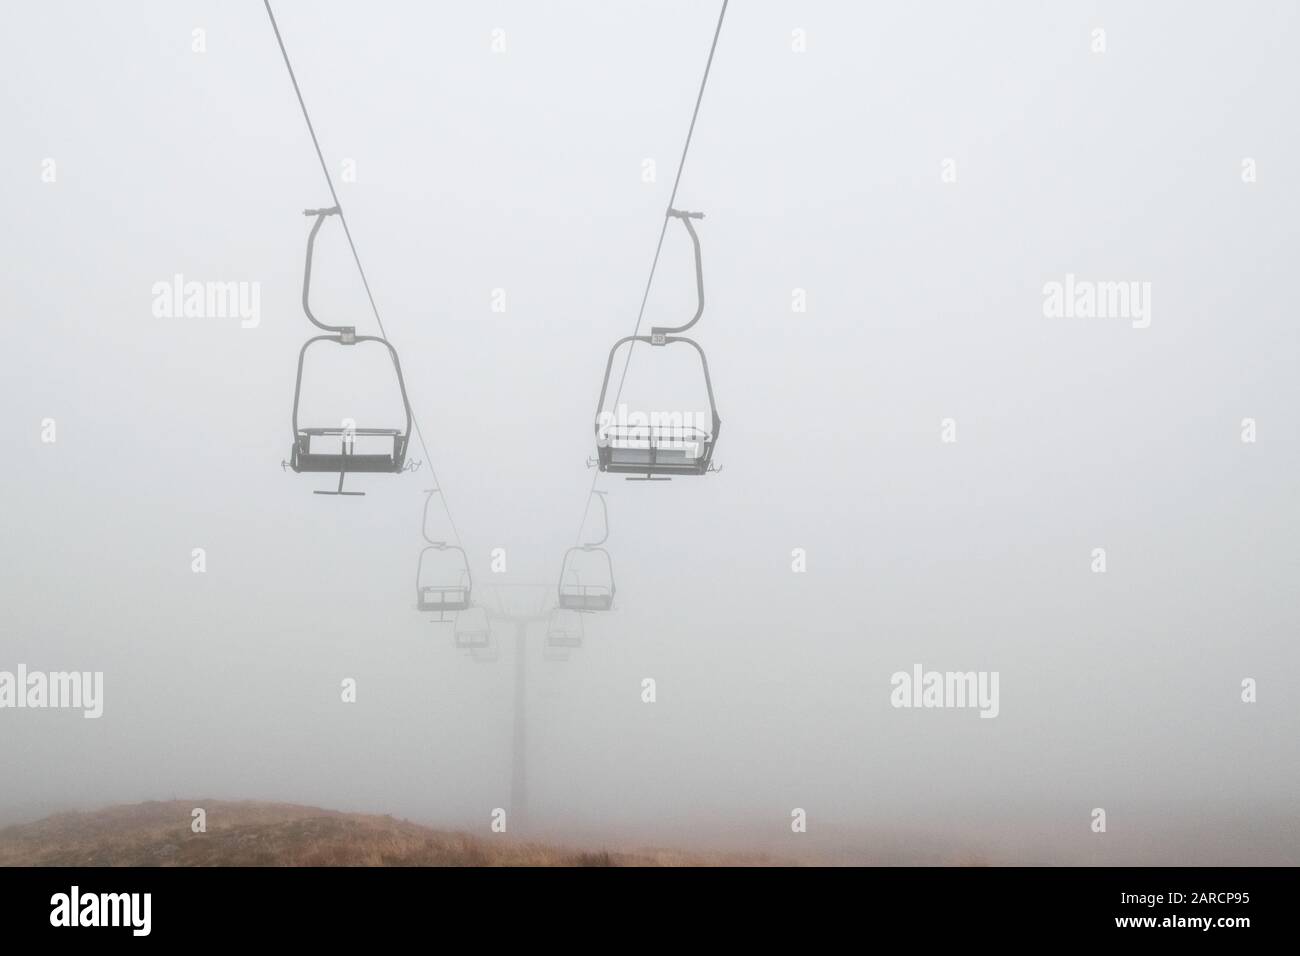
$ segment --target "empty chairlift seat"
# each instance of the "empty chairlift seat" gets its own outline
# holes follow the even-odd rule
[[[694,318],[680,327],[652,327],[650,335],[632,335],[620,339],[611,347],[598,403],[595,430],[597,446],[597,463],[601,471],[653,479],[706,474],[713,469],[712,459],[721,426],[705,352],[694,340],[679,334],[688,330],[700,320],[704,307],[701,247],[692,220],[704,217],[702,213],[690,213],[669,209],[668,216],[682,220],[692,240],[696,270],[698,306]],[[605,411],[605,403],[617,353],[621,346],[642,342],[658,347],[681,343],[691,346],[699,356],[710,407],[710,420],[708,429],[680,422],[658,423],[648,416],[645,424],[613,424],[612,413]]]
[[[397,473],[404,469],[407,437],[401,430],[393,429],[359,428],[355,429],[295,427],[296,438],[290,463],[296,473]]]
[[[581,647],[583,643],[584,631],[581,614],[576,611],[557,608],[552,611],[547,624],[546,642],[549,648],[558,649],[572,649]]]
[[[560,581],[559,606],[566,610],[579,611],[606,611],[614,607],[614,584],[585,584],[575,575],[571,575],[567,581]],[[601,548],[602,553],[608,557],[608,551]]]
[[[708,471],[712,456],[713,434],[694,427],[673,427],[658,425],[610,426],[604,429],[601,447],[601,470],[613,473],[667,476],[704,474]]]
[[[454,645],[459,649],[475,651],[488,651],[493,648],[491,622],[485,609],[475,605],[456,615],[453,631]]]
[[[438,489],[427,490],[422,517],[422,534],[427,545],[421,550],[417,563],[416,588],[418,611],[438,613],[440,620],[446,621],[445,615],[470,609],[472,597],[472,577],[464,548],[429,537],[429,506]]]
[[[562,610],[584,612],[608,611],[612,609],[615,592],[614,575],[610,553],[602,546],[609,536],[608,510],[604,492],[593,490],[593,496],[600,502],[603,528],[602,534],[598,539],[585,544],[572,547],[565,552],[557,589],[557,607]]]
[[[464,611],[470,607],[472,584],[463,549],[457,546],[442,544],[432,544],[422,549],[417,568],[417,606],[420,611],[443,613]],[[436,577],[427,573],[427,568],[432,567],[435,562],[425,560],[431,553],[441,556],[456,555],[455,565],[447,565],[440,562]]]
[[[405,469],[412,424],[411,411],[397,352],[387,340],[378,336],[358,335],[353,326],[333,326],[320,322],[311,311],[309,296],[314,246],[318,232],[327,217],[338,214],[338,206],[325,209],[307,210],[305,214],[317,217],[308,238],[302,298],[304,312],[312,324],[328,333],[308,339],[299,353],[292,417],[293,441],[288,466],[296,473],[338,473],[339,479],[338,491],[317,491],[316,494],[364,494],[342,491],[344,477],[349,473],[400,473]],[[328,344],[349,348],[364,345],[376,345],[385,348],[392,362],[404,411],[404,418],[399,427],[355,427],[351,425],[306,425],[300,419],[304,364],[308,351]]]

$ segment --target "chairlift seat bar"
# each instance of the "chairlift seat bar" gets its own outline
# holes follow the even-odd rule
[[[603,430],[606,443],[616,448],[672,447],[676,444],[686,446],[703,444],[712,441],[712,434],[693,426],[611,426]]]
[[[363,428],[350,428],[336,427],[318,428],[300,427],[298,431],[299,435],[332,437],[349,435],[372,436],[398,436],[404,433],[399,429]]]
[[[401,431],[390,429],[356,428],[299,428],[290,459],[290,467],[298,473],[399,473],[404,469],[407,444],[407,438]],[[358,436],[368,438],[391,438],[392,450],[387,452],[370,452],[358,453],[352,450],[351,439]],[[329,452],[312,451],[313,438],[336,438],[342,439],[337,450],[332,448]]]
[[[598,594],[594,593],[578,594],[561,592],[558,596],[557,603],[559,607],[566,610],[585,611],[607,611],[612,609],[613,595],[607,592]]]
[[[481,649],[490,647],[490,632],[485,630],[481,631],[455,631],[454,638],[456,647],[463,649]]]
[[[608,445],[598,447],[599,465],[601,471],[619,474],[660,475],[678,476],[685,475],[705,475],[709,470],[714,444],[710,441],[698,443],[696,447],[688,450],[696,453],[687,455],[688,449],[665,449],[651,445],[647,448],[621,448]]]
[[[338,474],[342,473],[391,474],[400,473],[403,469],[402,461],[387,455],[321,455],[304,454],[295,456],[289,465],[295,473],[321,473]]]
[[[470,605],[470,594],[468,589],[464,587],[447,587],[423,586],[418,597],[418,610],[423,611],[460,611],[467,610]]]

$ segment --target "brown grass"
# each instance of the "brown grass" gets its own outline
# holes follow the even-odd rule
[[[518,841],[506,835],[480,836],[435,830],[392,817],[343,813],[298,805],[253,802],[171,801],[118,806],[91,813],[63,813],[33,823],[0,829],[0,866],[663,866],[771,863],[761,859],[697,857],[670,851],[582,851]],[[207,812],[207,833],[191,833],[191,810],[202,806]]]

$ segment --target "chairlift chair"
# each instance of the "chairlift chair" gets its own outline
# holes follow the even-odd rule
[[[678,327],[652,327],[650,335],[630,335],[616,341],[610,351],[597,409],[595,429],[597,444],[597,463],[601,471],[632,476],[627,480],[667,480],[679,476],[703,475],[713,470],[712,458],[720,430],[720,423],[705,352],[694,340],[680,334],[690,329],[700,320],[704,307],[701,246],[692,219],[703,219],[703,214],[669,209],[666,215],[682,220],[693,242],[697,282],[698,309],[690,321]],[[699,355],[711,411],[711,427],[708,431],[692,426],[649,423],[642,425],[615,425],[602,421],[606,397],[617,352],[623,345],[642,341],[658,348],[679,342],[690,345]]]
[[[315,494],[360,496],[365,492],[343,491],[344,478],[349,473],[401,473],[405,468],[412,423],[411,410],[398,355],[394,347],[383,337],[357,334],[354,326],[333,326],[320,322],[311,311],[309,296],[314,246],[317,235],[326,218],[339,213],[339,207],[303,211],[305,215],[316,217],[308,239],[302,297],[303,310],[312,324],[329,334],[311,337],[299,352],[292,416],[293,442],[288,466],[296,473],[338,473],[339,481],[337,491],[316,491]],[[387,349],[395,371],[405,414],[405,422],[401,428],[334,426],[320,427],[302,425],[299,416],[305,358],[310,347],[325,342],[347,347],[365,343],[376,343]]]
[[[556,607],[552,612],[547,623],[546,646],[553,649],[569,649],[582,647],[584,637],[584,629],[581,612]]]
[[[422,534],[427,544],[421,551],[417,563],[416,587],[417,591],[417,609],[423,612],[434,612],[439,615],[437,620],[446,622],[446,613],[464,611],[470,607],[472,595],[472,577],[464,548],[457,545],[451,545],[444,541],[431,539],[428,534],[428,514],[429,504],[438,490],[430,489],[427,493],[422,522]],[[441,571],[438,579],[430,583],[425,581],[425,558],[431,552],[458,554],[453,572]]]
[[[479,606],[472,606],[456,615],[453,630],[453,641],[456,648],[466,650],[477,651],[490,649],[492,645],[491,623],[486,610]]]
[[[566,554],[566,563],[569,556],[579,551],[590,552],[598,552],[604,555],[610,572],[610,584],[584,584],[573,570],[566,577],[562,577],[558,589],[558,606],[562,609],[588,612],[609,611],[613,607],[614,589],[612,575],[612,563],[607,550],[603,548],[573,547]]]
[[[445,613],[462,611],[469,608],[472,591],[472,584],[469,571],[467,567],[459,571],[454,583],[434,584],[425,584],[422,580],[423,563],[427,553],[433,551],[455,551],[464,556],[463,549],[457,546],[443,544],[439,546],[431,545],[422,549],[417,570],[417,609],[423,612],[435,612],[439,614],[439,621],[446,621]]]
[[[584,612],[608,611],[612,608],[615,591],[615,583],[612,560],[607,549],[602,546],[608,538],[609,532],[608,511],[604,492],[592,491],[601,504],[603,535],[597,540],[569,548],[565,553],[557,589],[557,604],[560,609]],[[602,554],[605,576],[595,583],[584,583],[579,576],[574,557],[578,554]]]

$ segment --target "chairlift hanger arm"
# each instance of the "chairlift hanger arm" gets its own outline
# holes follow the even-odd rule
[[[557,597],[563,600],[564,586],[566,574],[572,574],[576,580],[576,587],[581,591],[583,587],[582,581],[576,570],[569,567],[569,559],[578,552],[589,553],[598,553],[603,555],[608,577],[608,588],[609,600],[612,604],[616,588],[612,558],[608,550],[597,545],[587,545],[579,546],[575,545],[566,551],[562,560],[559,580],[557,584]]]
[[[466,593],[472,593],[473,587],[472,571],[470,568],[467,555],[463,548],[459,546],[440,542],[430,544],[421,550],[417,563],[416,585],[417,593],[422,585],[423,564],[426,554],[431,551],[437,551],[441,552],[454,551],[459,553],[463,569],[460,573],[464,576]]]
[[[612,372],[613,365],[618,349],[624,344],[635,341],[649,341],[649,336],[630,335],[616,340],[609,353],[606,370],[603,380],[596,411],[596,420],[594,426],[598,439],[600,431],[600,417],[605,405],[605,401]]]
[[[321,335],[310,338],[305,342],[300,350],[297,367],[297,372],[292,413],[292,429],[295,443],[297,441],[299,432],[299,411],[302,380],[306,351],[316,342],[328,340],[336,340],[336,336],[330,335]]]
[[[328,341],[343,345],[353,345],[365,342],[376,342],[383,345],[388,351],[394,366],[405,413],[405,427],[401,433],[409,438],[412,426],[412,414],[398,355],[395,349],[386,339],[376,336],[364,335],[360,336],[350,335],[341,332],[337,334],[314,336],[306,341],[300,350],[298,362],[292,414],[292,425],[295,442],[299,433],[299,411],[305,356],[309,348],[317,342]]]
[[[604,555],[609,578],[609,592],[611,604],[614,598],[616,590],[616,584],[612,560],[612,557],[607,549],[600,547],[592,549]]]
[[[411,399],[407,398],[406,387],[406,379],[402,374],[402,359],[398,359],[398,350],[394,349],[393,344],[381,336],[352,336],[352,342],[377,342],[388,350],[393,362],[393,371],[398,373],[398,389],[402,396],[402,409],[406,414],[407,426],[401,432],[409,437],[411,433]],[[339,341],[344,345],[348,345],[347,336],[339,336]],[[708,374],[706,367],[705,372],[706,378]]]
[[[423,510],[421,530],[423,539],[431,546],[436,547],[446,547],[446,541],[435,541],[428,536],[428,525],[427,525],[429,505],[435,495],[439,493],[439,489],[434,488],[427,491],[427,495]]]
[[[583,550],[589,550],[604,544],[608,540],[609,534],[609,526],[608,509],[604,491],[593,490],[592,494],[596,496],[601,503],[603,533],[599,540],[589,542],[583,546]]]
[[[693,347],[700,357],[710,408],[713,431],[715,441],[720,429],[720,417],[717,409],[706,355],[700,345],[691,338],[683,336],[666,335],[657,344],[666,345],[678,342],[686,343]],[[610,351],[607,362],[607,367],[598,402],[595,421],[593,426],[597,440],[601,438],[601,414],[604,409],[605,401],[615,359],[618,349],[627,343],[637,341],[651,343],[652,335],[629,335],[616,341]]]
[[[315,240],[326,218],[341,213],[338,205],[327,208],[304,210],[304,215],[316,217],[308,238],[305,263],[302,298],[303,311],[313,324],[324,331],[336,333],[342,336],[349,336],[356,331],[354,327],[328,325],[317,319],[310,308],[309,295]]]
[[[666,344],[681,342],[688,344],[694,348],[700,359],[708,397],[709,401],[713,431],[713,439],[715,443],[720,429],[720,417],[716,406],[707,359],[702,347],[695,340],[682,336],[668,336],[664,340]]]
[[[423,567],[425,556],[429,551],[438,550],[436,545],[430,544],[421,550],[417,560],[416,582],[415,580],[417,595],[422,587]]]
[[[692,222],[693,219],[702,219],[705,214],[697,212],[687,212],[669,208],[667,214],[668,218],[678,218],[686,228],[691,238],[693,245],[696,276],[697,296],[697,309],[691,320],[679,327],[651,327],[652,344],[663,344],[663,337],[684,332],[696,325],[702,316],[705,302],[703,281],[701,244]]]
[[[568,571],[568,564],[570,556],[583,549],[579,546],[573,546],[566,551],[562,559],[559,580],[557,584],[557,594],[562,592],[566,571]]]

